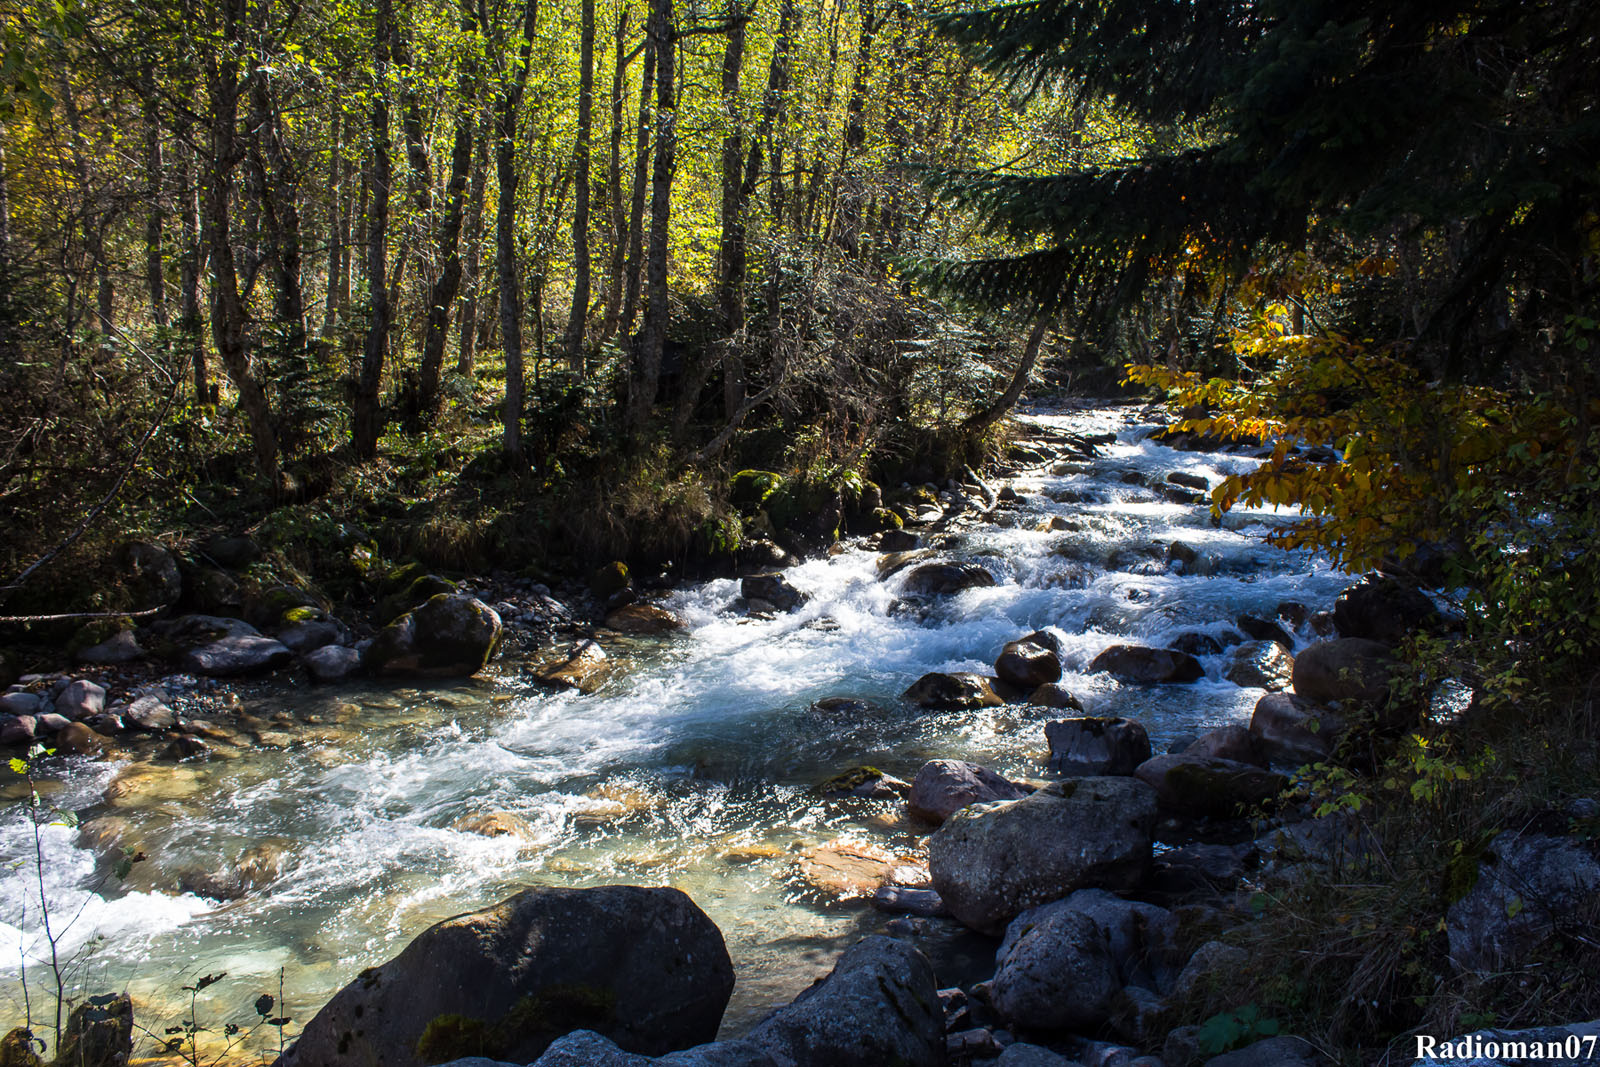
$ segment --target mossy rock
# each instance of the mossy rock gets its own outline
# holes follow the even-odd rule
[[[748,469],[737,472],[730,480],[728,490],[729,499],[734,505],[747,510],[758,510],[775,491],[783,485],[785,480],[781,474],[770,471]]]
[[[870,514],[869,532],[879,532],[903,529],[904,522],[901,516],[892,509],[884,507],[875,508]]]
[[[135,629],[133,619],[126,617],[95,620],[80,627],[67,643],[66,650],[70,657],[75,657],[84,650],[103,643],[125,630]]]
[[[834,793],[849,793],[864,785],[884,777],[884,773],[877,768],[866,765],[851,768],[828,779],[819,785],[819,791],[825,794]]]
[[[591,577],[590,586],[595,595],[603,599],[609,597],[631,586],[631,575],[625,562],[613,561],[596,569]]]
[[[429,574],[428,567],[421,562],[414,561],[397,565],[389,569],[382,579],[381,588],[385,594],[392,594],[406,590],[417,580]]]
[[[298,606],[283,612],[282,621],[286,626],[304,622],[322,621],[328,614],[315,606]]]
[[[471,675],[482,669],[497,651],[504,633],[498,614],[475,598],[453,593],[440,593],[414,609],[399,616],[380,631],[363,657],[363,666],[375,673],[446,677]]]
[[[459,589],[458,584],[441,576],[430,573],[423,573],[412,580],[404,589],[385,598],[380,602],[377,612],[377,620],[381,623],[391,622],[401,615],[425,603],[434,596],[456,593]]]

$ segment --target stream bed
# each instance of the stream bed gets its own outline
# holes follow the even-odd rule
[[[1100,649],[1123,642],[1163,646],[1183,631],[1225,635],[1241,613],[1273,618],[1285,602],[1323,610],[1351,580],[1317,556],[1264,546],[1262,534],[1289,515],[1237,510],[1215,526],[1207,506],[1171,502],[1157,489],[1174,470],[1216,481],[1259,462],[1243,454],[1182,452],[1154,443],[1137,407],[1105,406],[1027,416],[1038,427],[1117,436],[1098,458],[1021,475],[1011,484],[1025,499],[1003,522],[961,523],[923,536],[946,557],[983,563],[999,584],[936,600],[925,614],[896,604],[905,572],[880,581],[876,553],[858,543],[785,572],[811,598],[795,612],[759,620],[737,612],[738,582],[724,579],[672,592],[662,604],[690,623],[686,635],[611,649],[623,666],[595,695],[540,690],[514,662],[475,679],[442,685],[257,686],[240,691],[253,714],[288,722],[278,746],[198,763],[77,763],[51,776],[47,801],[77,814],[82,825],[43,827],[45,888],[63,951],[76,962],[69,993],[128,989],[140,1023],[158,1032],[187,1006],[181,987],[205,973],[228,973],[201,1001],[206,1025],[251,1021],[254,997],[283,985],[292,1033],[361,969],[388,959],[431,922],[498,901],[524,885],[669,884],[686,891],[723,930],[739,978],[722,1032],[734,1037],[828,970],[841,947],[892,918],[860,900],[832,900],[795,875],[798,852],[839,838],[867,842],[917,862],[926,830],[905,822],[903,802],[821,798],[818,782],[865,763],[908,780],[928,758],[974,759],[1012,778],[1046,778],[1043,723],[1070,713],[1025,705],[961,712],[919,712],[898,696],[926,671],[989,671],[1004,642],[1049,627],[1065,644],[1063,684],[1095,715],[1123,715],[1143,722],[1158,753],[1178,736],[1248,719],[1262,692],[1222,680],[1226,655],[1202,657],[1208,676],[1190,685],[1128,686],[1086,669]],[[13,781],[0,827],[0,1018],[20,1025],[19,948],[41,953],[35,865],[33,833]],[[265,872],[263,885],[225,904],[193,891],[242,868]],[[938,948],[952,969],[991,962],[992,943],[950,934]],[[112,840],[145,853],[125,882],[109,877],[104,848]],[[1179,539],[1200,554],[1189,567],[1169,567],[1166,548]],[[824,697],[850,697],[871,707],[829,712],[814,707]],[[508,832],[489,837],[462,827],[486,817]],[[42,988],[36,964],[28,975],[37,1019]]]

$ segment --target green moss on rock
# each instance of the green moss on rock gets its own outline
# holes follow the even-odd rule
[[[769,497],[784,484],[783,475],[770,471],[747,469],[735,473],[730,480],[728,490],[729,499],[735,506],[752,511],[761,508]]]

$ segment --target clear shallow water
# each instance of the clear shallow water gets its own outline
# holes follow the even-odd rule
[[[1207,679],[1188,686],[1128,687],[1084,671],[1101,648],[1124,640],[1161,646],[1186,629],[1223,633],[1241,612],[1272,617],[1282,601],[1323,609],[1350,580],[1315,557],[1262,546],[1273,512],[1237,512],[1214,528],[1207,508],[1169,503],[1122,477],[1136,471],[1154,486],[1178,469],[1217,479],[1255,466],[1247,457],[1179,452],[1149,442],[1128,408],[1034,416],[1041,425],[1119,435],[1102,457],[1072,475],[1021,477],[1017,526],[953,527],[944,555],[981,561],[1000,583],[938,602],[926,618],[891,610],[905,573],[879,581],[876,554],[859,548],[792,568],[788,578],[812,597],[797,613],[762,622],[729,613],[738,583],[724,579],[674,593],[666,605],[690,621],[690,634],[665,644],[635,643],[622,673],[594,696],[538,691],[506,664],[500,677],[435,688],[288,689],[246,705],[253,714],[291,714],[293,745],[195,765],[76,766],[48,800],[80,814],[86,828],[45,827],[46,891],[81,970],[69,990],[130,989],[141,1021],[153,1029],[177,1016],[179,987],[203,973],[226,971],[202,1019],[249,1021],[248,1004],[283,978],[291,1015],[301,1022],[363,967],[388,959],[430,922],[498,900],[526,884],[671,884],[688,892],[724,931],[739,977],[724,1032],[739,1032],[830,968],[838,947],[887,919],[865,905],[822,898],[794,875],[797,851],[841,837],[872,842],[914,862],[923,844],[895,801],[822,800],[813,787],[832,773],[866,762],[908,779],[929,757],[971,758],[1015,777],[1044,775],[1043,723],[1060,714],[1024,706],[956,713],[909,711],[897,695],[926,671],[988,670],[1005,641],[1050,626],[1066,644],[1064,684],[1095,714],[1126,715],[1144,722],[1159,752],[1174,736],[1248,718],[1261,692],[1220,680],[1224,657],[1207,657]],[[0,816],[0,1016],[20,1022],[19,947],[39,955],[37,901],[31,833],[20,805]],[[265,887],[224,905],[184,891],[197,874],[226,869],[248,848],[265,844],[279,865]],[[108,878],[91,839],[99,834],[147,853],[124,884]],[[461,819],[487,813],[516,815],[522,832],[491,838],[457,828]],[[1165,547],[1179,538],[1203,554],[1189,576],[1166,569]],[[811,707],[829,695],[872,700],[873,712],[830,716]],[[1055,533],[1037,529],[1058,514],[1079,528]],[[1068,490],[1092,502],[1055,504],[1045,493]]]

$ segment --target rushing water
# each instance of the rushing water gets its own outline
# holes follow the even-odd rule
[[[1178,469],[1216,480],[1258,462],[1240,455],[1184,453],[1152,443],[1130,408],[1032,415],[1039,425],[1119,436],[1100,458],[1061,476],[1020,477],[1016,525],[953,528],[945,555],[983,562],[999,583],[944,600],[927,617],[892,610],[903,574],[879,581],[875,554],[859,547],[791,569],[789,579],[812,598],[796,613],[759,621],[732,612],[738,584],[724,579],[673,593],[666,605],[691,622],[690,634],[667,642],[636,642],[625,671],[594,696],[538,691],[507,664],[498,676],[434,688],[272,689],[248,700],[253,714],[291,716],[291,745],[198,764],[83,764],[62,775],[48,802],[78,812],[88,828],[44,827],[45,882],[63,952],[78,962],[69,992],[128,988],[142,1022],[154,1030],[177,1014],[180,987],[203,973],[228,972],[211,994],[202,1022],[248,1021],[254,995],[284,984],[289,1013],[301,1022],[363,967],[387,959],[432,921],[495,901],[526,884],[668,883],[687,891],[724,931],[739,977],[724,1032],[737,1032],[827,970],[840,946],[888,918],[859,903],[825,899],[794,876],[797,851],[844,836],[915,858],[922,841],[895,801],[822,800],[814,786],[840,769],[867,763],[908,779],[927,758],[969,758],[1020,778],[1044,775],[1043,722],[1062,713],[1021,705],[975,712],[912,712],[897,695],[925,671],[988,670],[1003,643],[1035,628],[1052,627],[1066,644],[1066,685],[1092,713],[1138,718],[1159,752],[1177,735],[1247,719],[1261,692],[1220,680],[1225,657],[1206,657],[1207,679],[1187,686],[1131,687],[1084,671],[1098,650],[1122,640],[1161,646],[1182,630],[1224,633],[1241,612],[1272,617],[1284,600],[1324,608],[1350,580],[1316,557],[1263,546],[1273,513],[1237,512],[1215,527],[1206,508],[1171,503],[1123,478],[1136,471],[1153,486]],[[0,1014],[20,1023],[19,940],[41,954],[33,835],[20,804],[0,816],[0,967],[10,967]],[[282,864],[267,886],[223,905],[182,890],[185,872],[220,871],[263,843]],[[148,856],[124,883],[108,877],[95,834],[137,847]],[[525,821],[524,832],[490,838],[456,828],[464,817],[507,812]],[[1189,575],[1166,569],[1164,548],[1179,538],[1203,554]],[[829,715],[812,707],[825,696],[866,698],[876,711]],[[1052,503],[1049,491],[1075,490],[1089,502]],[[30,962],[37,1018],[42,967]],[[1058,514],[1076,529],[1041,531]]]

